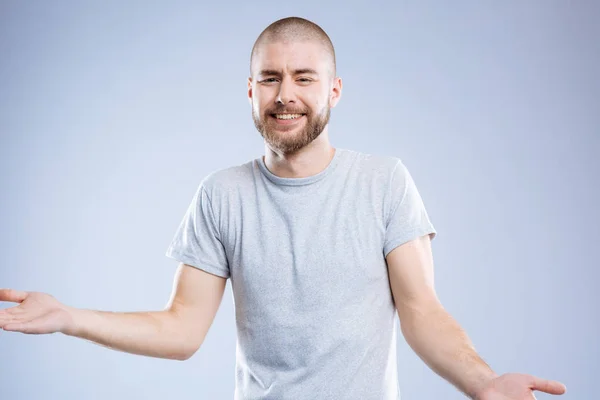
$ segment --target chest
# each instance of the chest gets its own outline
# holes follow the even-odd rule
[[[326,312],[324,304],[334,308],[344,307],[353,301],[357,301],[375,288],[386,288],[388,283],[387,267],[383,256],[384,226],[381,207],[368,193],[342,192],[323,196],[257,196],[231,205],[235,210],[228,212],[223,243],[229,263],[234,294],[239,304],[277,313]]]

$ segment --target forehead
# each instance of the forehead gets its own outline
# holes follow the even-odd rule
[[[326,73],[328,68],[329,56],[323,45],[316,41],[278,41],[263,43],[259,46],[253,59],[252,70],[256,73],[261,70],[275,70],[284,72],[301,69],[313,69],[320,73]]]

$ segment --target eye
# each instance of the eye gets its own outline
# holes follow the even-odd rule
[[[304,83],[308,83],[312,82],[312,79],[308,78],[299,78],[298,81]]]
[[[260,83],[273,83],[277,81],[277,78],[268,78],[261,80]]]

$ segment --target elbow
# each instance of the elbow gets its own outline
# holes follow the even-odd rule
[[[196,341],[178,349],[173,355],[172,359],[179,361],[185,361],[189,359],[194,356],[199,349],[201,344]]]
[[[415,340],[422,336],[424,332],[429,332],[430,330],[440,326],[440,324],[445,324],[450,317],[446,310],[438,303],[433,303],[428,306],[399,309],[398,312],[401,331],[410,345]]]
[[[165,342],[168,343],[169,351],[165,358],[178,361],[185,361],[191,358],[199,349],[203,341],[204,335],[201,335],[195,327],[186,322],[178,313],[172,311],[165,314],[169,316],[168,323],[165,325],[163,333]]]
[[[199,349],[200,345],[194,345],[192,346],[187,346],[179,349],[171,354],[168,358],[178,361],[184,361],[188,360],[194,356]]]
[[[194,353],[179,353],[171,356],[169,359],[177,361],[186,361],[192,357]]]
[[[166,358],[169,359],[177,361],[185,361],[191,358],[196,352],[197,351],[181,350],[179,351],[168,354]]]
[[[420,299],[417,303],[417,301],[401,303],[397,304],[396,307],[399,319],[401,324],[408,325],[420,322],[427,319],[439,317],[440,314],[445,314],[446,310],[436,297],[431,299]]]

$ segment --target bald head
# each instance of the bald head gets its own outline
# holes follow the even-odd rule
[[[329,37],[323,29],[316,24],[308,20],[297,17],[288,17],[274,22],[267,27],[258,37],[252,49],[250,64],[250,72],[253,76],[253,67],[254,59],[260,51],[261,47],[265,44],[280,42],[307,42],[312,41],[321,44],[324,51],[324,55],[330,59],[330,70],[333,77],[336,73],[336,63],[334,47]]]

